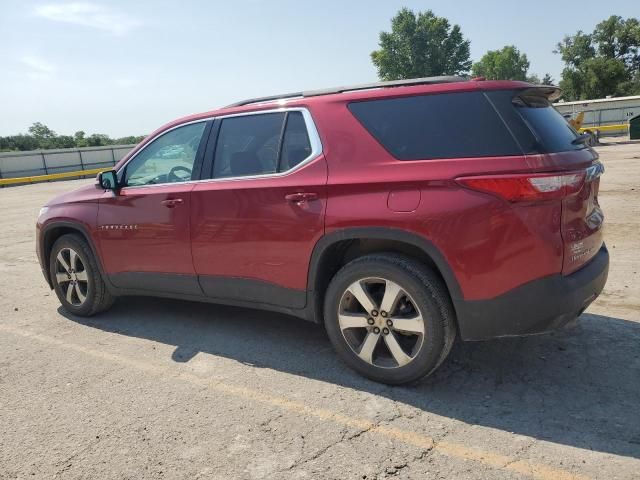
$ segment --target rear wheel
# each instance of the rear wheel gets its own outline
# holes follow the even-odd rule
[[[50,273],[55,292],[64,308],[71,313],[80,316],[91,316],[107,309],[113,304],[113,298],[108,291],[101,276],[91,249],[87,243],[82,237],[72,234],[62,235],[54,244],[50,256]]]
[[[327,332],[337,352],[346,363],[365,376],[376,381],[392,384],[400,384],[415,380],[433,372],[448,355],[455,337],[455,326],[452,306],[446,290],[439,278],[431,271],[411,258],[393,254],[378,254],[364,256],[349,263],[338,272],[330,283],[325,299],[324,319]]]

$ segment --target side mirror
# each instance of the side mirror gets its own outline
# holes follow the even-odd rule
[[[96,180],[96,186],[103,189],[108,190],[118,190],[118,183],[117,174],[115,170],[111,170],[98,173]]]

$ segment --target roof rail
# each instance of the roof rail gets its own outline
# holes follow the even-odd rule
[[[311,97],[362,90],[406,86],[429,84],[449,83],[466,81],[465,78],[457,76],[435,76],[433,77],[428,77],[390,81],[377,82],[357,85],[305,91],[269,96],[248,99],[228,105],[225,108],[237,107],[251,104],[298,97]]]

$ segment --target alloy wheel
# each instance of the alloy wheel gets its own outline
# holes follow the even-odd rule
[[[368,363],[377,367],[388,368],[396,368],[405,366],[417,356],[424,342],[425,330],[425,322],[416,303],[401,285],[388,279],[380,278],[364,278],[353,283],[345,290],[340,301],[338,311],[339,326],[345,340],[355,354]]]
[[[56,281],[64,295],[67,302],[72,305],[77,307],[82,305],[86,300],[88,289],[88,273],[82,260],[75,250],[71,248],[63,248],[58,253],[56,257],[55,268],[55,275]]]

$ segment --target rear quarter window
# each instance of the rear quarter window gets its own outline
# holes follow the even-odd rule
[[[395,158],[402,160],[436,159],[443,158],[500,156],[521,155],[522,151],[491,104],[481,92],[467,92],[463,93],[438,94],[355,102],[349,104],[348,108],[373,137],[377,139]]]
[[[526,90],[499,90],[486,92],[487,96],[500,114],[519,143],[525,153],[537,154],[542,153],[552,153],[587,148],[583,143],[573,143],[578,136],[577,132],[570,126],[565,118],[558,112],[544,95],[535,89]]]
[[[518,96],[513,99],[513,105],[530,127],[535,133],[545,152],[558,152],[574,150],[586,148],[585,143],[573,143],[579,135],[567,121],[551,104],[546,98],[534,96]]]

